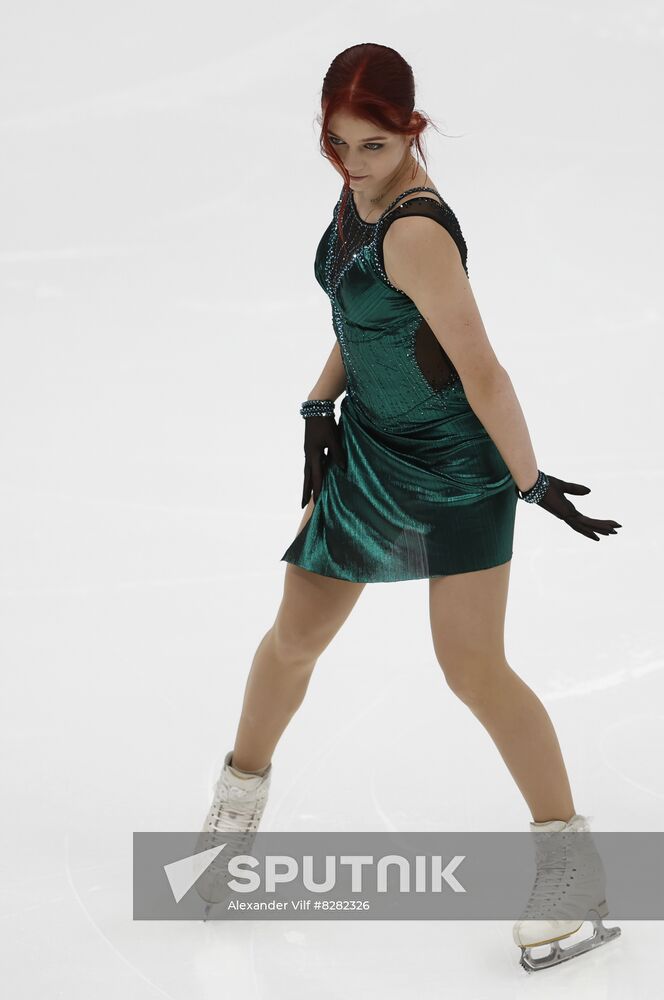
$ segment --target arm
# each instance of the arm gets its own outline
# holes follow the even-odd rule
[[[335,340],[335,344],[317,381],[307,398],[312,399],[326,399],[335,400],[346,389],[346,374],[341,355],[338,341]]]
[[[508,373],[499,362],[489,341],[455,242],[447,231],[434,220],[418,215],[395,220],[386,233],[383,246],[385,268],[392,282],[412,299],[457,370],[470,405],[491,437],[508,467],[518,488],[525,491],[533,485],[538,475],[537,462],[524,416]]]
[[[304,508],[313,492],[314,505],[320,493],[328,461],[332,461],[346,470],[346,459],[338,426],[333,415],[326,416],[308,416],[305,421],[305,463],[304,482],[301,506]],[[308,399],[324,399],[335,400],[346,387],[346,375],[338,341],[337,340],[315,385],[309,394]]]

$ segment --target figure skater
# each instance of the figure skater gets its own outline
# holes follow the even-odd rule
[[[620,523],[586,516],[567,497],[588,495],[590,488],[539,470],[525,419],[510,378],[490,344],[468,280],[467,247],[455,213],[413,154],[430,119],[414,108],[414,78],[410,65],[391,47],[368,43],[351,46],[333,59],[322,86],[321,152],[343,178],[343,187],[315,256],[315,277],[330,300],[336,344],[300,412],[304,420],[304,512],[297,535],[282,557],[286,564],[283,597],[274,622],[257,647],[249,674],[233,749],[227,753],[199,842],[205,846],[215,834],[241,832],[253,839],[266,804],[274,749],[302,702],[316,662],[351,613],[366,583],[428,578],[430,620],[435,653],[449,687],[466,704],[489,733],[532,813],[538,873],[531,898],[513,933],[525,969],[544,968],[611,939],[620,929],[604,929],[600,918],[607,914],[603,870],[596,850],[587,838],[567,838],[552,867],[549,832],[590,832],[588,817],[577,815],[557,735],[544,705],[507,662],[504,649],[504,626],[517,499],[540,507],[589,540],[616,533]],[[562,951],[557,942],[581,928],[580,907],[595,924],[595,937]],[[214,869],[196,886],[210,905],[220,899],[223,883]],[[546,902],[554,897],[568,919],[547,919]],[[530,948],[549,942],[554,946],[546,959],[532,959]],[[344,390],[337,425],[333,403]]]

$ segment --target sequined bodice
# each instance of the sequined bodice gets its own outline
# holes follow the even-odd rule
[[[339,342],[347,379],[347,392],[368,418],[378,425],[396,428],[427,420],[449,408],[450,392],[464,393],[459,376],[448,356],[410,297],[391,283],[385,271],[382,250],[385,233],[394,219],[406,215],[423,215],[435,219],[450,233],[458,248],[466,274],[467,248],[456,216],[434,188],[414,187],[398,195],[374,224],[361,220],[350,191],[342,218],[344,240],[338,235],[338,217],[343,196],[343,189],[334,210],[332,220],[319,242],[314,265],[316,279],[331,300],[334,332]],[[401,200],[418,191],[428,191],[434,195]]]

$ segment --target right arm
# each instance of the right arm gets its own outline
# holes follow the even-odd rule
[[[319,496],[328,459],[346,468],[340,432],[333,415],[309,417],[305,420],[305,467],[303,492],[301,507],[306,505],[313,490],[313,499],[315,504]],[[337,340],[316,383],[307,398],[335,400],[346,387],[346,375],[338,341]]]
[[[338,341],[335,339],[335,344],[315,385],[306,399],[326,399],[335,400],[346,388],[346,374]]]

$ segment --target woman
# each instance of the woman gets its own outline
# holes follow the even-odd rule
[[[429,122],[415,107],[412,68],[390,47],[363,43],[343,51],[331,64],[322,87],[322,152],[344,179],[342,193],[316,253],[315,276],[331,300],[336,343],[320,376],[300,411],[305,420],[304,514],[298,532],[282,559],[287,562],[283,598],[276,619],[257,649],[248,679],[234,747],[227,755],[203,832],[256,831],[266,802],[274,748],[302,701],[315,663],[348,616],[366,583],[428,578],[431,626],[435,651],[448,683],[489,732],[533,814],[532,831],[588,830],[587,819],[576,814],[566,770],[552,723],[542,703],[506,662],[503,635],[517,498],[537,504],[589,539],[616,533],[618,522],[591,518],[578,511],[564,494],[586,495],[590,488],[546,475],[538,468],[524,417],[509,377],[489,343],[467,278],[467,249],[457,218],[411,151]],[[513,932],[521,949],[571,934],[583,921],[521,920]],[[606,911],[602,891],[592,886],[587,906]],[[338,426],[334,418],[334,401],[345,390]]]

